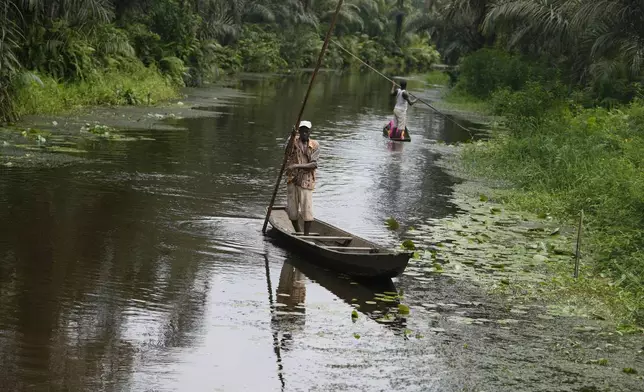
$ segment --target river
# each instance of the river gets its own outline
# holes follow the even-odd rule
[[[281,161],[283,143],[295,119],[310,76],[245,76],[223,87],[187,89],[183,105],[172,106],[178,114],[192,114],[151,126],[126,126],[122,133],[143,139],[127,143],[99,142],[83,144],[85,161],[45,169],[30,167],[3,168],[0,178],[0,391],[237,391],[362,390],[377,391],[546,390],[568,376],[584,386],[584,375],[570,376],[569,366],[556,361],[535,367],[534,353],[541,350],[538,328],[524,330],[522,337],[532,341],[523,350],[510,348],[522,344],[506,331],[455,322],[419,306],[423,303],[436,303],[452,316],[454,312],[485,319],[505,307],[491,299],[489,305],[475,302],[487,297],[476,288],[445,278],[418,280],[404,274],[391,283],[402,292],[413,311],[395,323],[380,323],[362,307],[357,320],[352,320],[352,303],[370,300],[383,288],[364,286],[315,267],[261,235],[263,220]],[[459,212],[451,200],[452,189],[459,181],[433,163],[440,157],[438,146],[467,140],[470,135],[419,104],[408,111],[412,143],[391,143],[381,136],[381,128],[391,116],[390,85],[372,76],[320,74],[303,117],[313,123],[312,137],[321,143],[321,155],[314,204],[316,217],[387,246],[398,246],[406,229]],[[144,116],[155,109],[109,109],[110,113]],[[390,231],[383,222],[391,216],[401,222],[402,230]],[[61,127],[75,127],[86,119],[72,119]],[[467,343],[480,348],[467,352]]]

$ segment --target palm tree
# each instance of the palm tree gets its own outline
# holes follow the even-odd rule
[[[644,58],[644,4],[635,0],[504,0],[490,5],[483,24],[483,31],[489,34],[499,34],[505,36],[508,47],[532,55],[546,55],[568,64],[571,79],[578,83],[608,83],[617,77],[637,80],[641,77]]]

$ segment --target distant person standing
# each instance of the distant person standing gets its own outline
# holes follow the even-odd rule
[[[408,105],[411,106],[417,102],[417,100],[411,101],[408,93],[406,90],[407,82],[404,80],[400,80],[400,88],[396,88],[396,83],[392,82],[391,96],[396,96],[396,103],[393,111],[394,117],[394,128],[391,132],[390,137],[399,138],[403,139],[405,137],[406,121]]]
[[[312,193],[315,186],[316,176],[315,177],[320,151],[318,142],[310,139],[310,135],[312,124],[308,121],[301,121],[299,125],[298,133],[295,137],[291,149],[288,153],[286,175],[287,173],[287,213],[295,231],[300,233],[299,220],[300,216],[304,222],[304,235],[309,235],[311,225],[314,219],[312,205]]]

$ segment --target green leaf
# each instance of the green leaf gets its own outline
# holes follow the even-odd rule
[[[402,248],[408,250],[414,250],[416,249],[415,245],[412,240],[405,240],[401,245]]]
[[[353,335],[355,339],[360,339],[361,337],[361,335],[357,333],[354,333]]]
[[[400,226],[396,219],[392,217],[389,217],[385,222],[386,226],[391,230],[397,230]]]
[[[487,196],[483,194],[480,194],[480,201],[483,202],[487,202],[489,200]]]
[[[637,374],[637,371],[635,369],[628,367],[629,368],[624,368],[623,371],[624,373],[629,374]]]
[[[357,320],[359,316],[357,311],[355,310],[353,310],[351,314],[351,316],[354,323]]]
[[[401,304],[399,304],[398,307],[399,313],[405,315],[410,313],[410,309],[407,305]]]

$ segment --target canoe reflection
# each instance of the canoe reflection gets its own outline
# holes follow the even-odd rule
[[[392,279],[387,279],[355,281],[351,277],[339,274],[335,271],[323,269],[306,261],[296,253],[287,256],[283,266],[279,285],[291,290],[288,294],[295,293],[290,297],[278,297],[278,301],[284,301],[290,305],[298,303],[304,305],[305,291],[304,282],[304,275],[328,290],[346,303],[357,307],[358,311],[366,315],[373,320],[401,332],[405,329],[406,319],[397,315],[399,300],[381,297],[383,293],[396,293],[397,291]],[[304,306],[293,305],[293,309],[304,312]]]
[[[290,311],[304,313],[306,309],[304,305],[306,296],[306,290],[305,281],[306,277],[303,273],[288,262],[284,262],[281,271],[277,291],[277,302],[283,305],[277,310]]]

